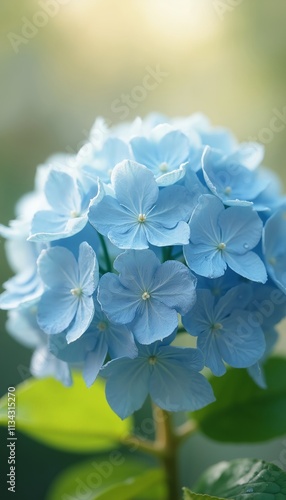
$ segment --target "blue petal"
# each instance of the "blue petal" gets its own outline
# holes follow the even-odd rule
[[[221,231],[217,221],[220,214],[224,212],[224,205],[219,199],[211,195],[201,195],[199,201],[192,215],[190,222],[190,228],[191,232],[190,239],[191,243],[196,244],[209,244],[212,248],[216,248],[218,243],[221,242]]]
[[[48,176],[45,186],[45,193],[47,200],[56,213],[62,215],[68,216],[72,212],[80,213],[81,207],[81,198],[75,182],[73,178],[69,175],[63,171],[51,170]]]
[[[184,256],[188,266],[195,272],[199,275],[209,278],[217,278],[221,276],[225,273],[227,266],[224,259],[223,260],[222,252],[216,249],[212,248],[208,245],[202,243],[196,245],[190,244],[183,247]]]
[[[132,334],[126,326],[118,325],[113,323],[109,323],[107,332],[106,333],[106,340],[108,344],[108,351],[111,358],[127,357],[134,358],[138,353],[138,351]]]
[[[28,239],[28,241],[33,241],[37,242],[46,241],[54,241],[63,238],[69,237],[77,233],[83,229],[87,222],[87,216],[82,216],[69,218],[64,215],[59,215],[52,211],[38,211],[35,215],[32,221],[31,230],[31,234]]]
[[[162,246],[181,245],[189,243],[190,229],[186,222],[179,222],[175,228],[169,229],[164,228],[161,224],[157,224],[155,221],[151,223],[146,225],[145,229],[148,240],[152,245],[160,247]]]
[[[258,255],[251,251],[243,255],[238,255],[229,253],[225,253],[225,259],[230,268],[237,273],[242,276],[252,281],[264,283],[267,281],[267,275],[265,267],[262,261]]]
[[[182,317],[182,322],[187,331],[193,336],[197,336],[201,333],[205,331],[209,331],[210,327],[214,322],[214,305],[215,299],[213,294],[209,290],[199,289],[197,292],[197,300],[191,311]]]
[[[251,366],[261,358],[265,350],[265,341],[263,333],[260,327],[253,327],[249,320],[251,313],[238,310],[240,311],[234,311],[232,315],[223,321],[223,329],[217,338],[217,342],[222,358],[231,366],[238,368],[245,368]]]
[[[72,379],[70,370],[68,364],[54,357],[48,350],[46,346],[41,346],[34,352],[31,360],[30,369],[32,375],[37,378],[42,378],[51,376],[55,378],[61,382],[66,386],[72,386]]]
[[[79,286],[79,280],[78,265],[74,256],[70,251],[63,247],[54,247],[47,250],[42,251],[38,260],[38,268],[40,276],[43,281],[48,287],[70,291],[70,290]]]
[[[140,299],[143,292],[151,288],[153,283],[154,275],[160,264],[160,262],[153,251],[149,250],[144,250],[140,251],[127,251],[119,255],[114,262],[114,267],[120,274],[120,280],[123,285],[133,290],[135,294],[139,294],[141,290]]]
[[[89,352],[97,349],[97,344],[99,344],[101,338],[103,339],[104,337],[91,332],[87,332],[74,342],[68,344],[66,337],[66,331],[65,331],[57,335],[49,335],[48,340],[49,350],[53,355],[62,360],[72,364],[79,364],[83,363],[88,353]],[[105,347],[107,352],[107,345],[105,342]]]
[[[228,290],[225,295],[220,298],[214,309],[214,313],[217,321],[219,321],[219,318],[224,318],[232,313],[235,308],[244,309],[250,302],[253,295],[252,289],[251,285],[247,284],[242,284]]]
[[[230,251],[243,254],[255,247],[261,239],[263,223],[255,211],[248,207],[230,207],[220,214],[219,217],[218,222],[221,228],[222,234],[222,240],[227,246],[226,251]]]
[[[168,307],[157,300],[151,298],[151,299],[144,301],[142,299],[134,319],[130,326],[130,328],[138,342],[142,344],[151,344],[157,340],[161,340],[170,335],[178,325],[178,319],[176,311]]]
[[[131,221],[130,225],[115,226],[109,231],[108,236],[109,240],[116,246],[121,249],[130,249],[143,250],[149,247],[146,231],[145,225],[138,222]]]
[[[97,259],[95,254],[92,248],[87,242],[80,243],[79,252],[78,264],[79,272],[79,278],[80,286],[83,291],[85,295],[92,295],[98,283],[99,279],[99,272]]]
[[[82,294],[78,301],[78,306],[76,314],[74,320],[67,330],[67,334],[66,338],[68,343],[72,342],[78,339],[88,328],[92,320],[94,312],[94,303],[92,297],[88,297]]]
[[[153,401],[160,407],[169,411],[193,411],[201,408],[209,404],[215,400],[211,386],[207,380],[200,374],[196,371],[196,362],[194,368],[192,364],[193,358],[193,349],[167,348],[176,350],[173,355],[164,357],[158,356],[158,360],[154,367],[150,383],[150,394]],[[203,359],[200,352],[200,364],[203,364]]]
[[[250,376],[257,385],[263,389],[267,389],[267,385],[263,369],[260,364],[259,362],[256,363],[247,369],[248,372]]]
[[[109,362],[101,372],[104,377],[108,377],[106,385],[106,397],[109,404],[114,411],[123,419],[132,414],[142,406],[147,396],[150,376],[149,367],[146,359],[138,358],[132,360],[128,358],[121,358]]]
[[[51,290],[47,290],[42,296],[38,305],[38,322],[41,329],[48,334],[56,334],[61,332],[68,327],[74,318],[77,311],[78,299],[70,293],[63,294],[62,291]]]
[[[159,189],[152,173],[145,167],[135,162],[129,161],[126,160],[118,164],[113,170],[111,179],[118,202],[129,209],[135,214],[146,214],[156,202],[159,194]],[[127,192],[129,196],[125,196]]]
[[[174,261],[167,261],[158,268],[154,277],[154,281],[155,287],[152,287],[151,293],[151,297],[162,302],[169,307],[174,308],[181,314],[184,314],[189,311],[195,302],[196,298],[195,287],[196,289],[196,279],[184,264]]]
[[[165,174],[161,175],[156,178],[157,185],[160,187],[164,187],[169,186],[176,183],[183,178],[184,178],[186,170],[184,164],[182,164],[179,168]]]
[[[108,235],[110,230],[116,228],[121,231],[125,232],[133,225],[138,225],[138,222],[136,216],[124,207],[114,198],[111,196],[107,195],[97,204],[91,204],[89,211],[89,221],[101,234]]]
[[[95,350],[88,352],[86,359],[84,363],[83,372],[83,376],[86,383],[87,387],[90,387],[94,382],[98,374],[104,363],[107,353],[107,346],[105,341],[102,338],[97,344]]]
[[[104,312],[111,321],[123,324],[130,323],[133,319],[136,313],[136,311],[141,300],[141,295],[136,295],[121,284],[119,278],[115,275],[111,273],[106,273],[100,280],[98,290],[98,300],[101,305]]]
[[[179,221],[188,221],[192,212],[192,200],[188,191],[182,186],[170,186],[160,190],[159,196],[155,206],[147,218],[147,222],[154,222],[162,224],[166,228],[173,228],[177,225]]]
[[[226,371],[225,365],[222,360],[222,357],[218,343],[218,335],[216,332],[212,332],[210,328],[209,331],[205,331],[201,333],[198,337],[197,343],[197,347],[202,351],[205,357],[205,364],[212,372],[216,376],[222,376]]]

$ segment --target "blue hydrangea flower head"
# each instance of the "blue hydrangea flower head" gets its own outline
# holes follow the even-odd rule
[[[115,412],[123,419],[130,415],[142,406],[148,394],[159,407],[169,411],[193,411],[201,408],[215,400],[212,389],[208,381],[199,372],[204,367],[203,355],[198,349],[174,347],[162,342],[156,342],[147,346],[138,346],[138,355],[135,359],[122,358],[111,361],[102,369],[102,375],[107,378],[106,391],[107,400]]]
[[[115,194],[115,198],[109,195],[104,196],[101,201],[91,204],[89,211],[89,220],[99,233],[107,236],[113,244],[122,249],[135,249],[139,250],[148,248],[151,244],[157,246],[163,246],[185,244],[189,241],[189,228],[187,223],[191,213],[192,203],[188,191],[182,186],[170,186],[160,190],[151,171],[143,166],[131,161],[124,161],[114,168],[111,179]]]
[[[202,195],[192,215],[190,222],[190,243],[184,247],[185,258],[190,268],[198,274],[210,278],[216,278],[224,274],[228,266],[238,274],[250,280],[264,283],[267,279],[266,269],[261,259],[252,249],[256,247],[261,239],[263,224],[256,212],[250,207],[236,206],[225,208],[223,204],[217,197],[210,195]]]
[[[94,305],[92,296],[97,286],[99,278],[98,266],[96,256],[91,247],[85,241],[80,245],[78,262],[71,252],[63,247],[54,247],[42,252],[38,261],[38,269],[41,278],[46,287],[46,289],[41,298],[38,307],[38,322],[41,329],[48,334],[57,334],[66,330],[68,342],[75,341],[86,331],[92,320],[94,312]]]
[[[111,406],[123,419],[140,407],[148,394],[156,404],[169,411],[192,411],[210,403],[214,398],[210,385],[199,372],[205,364],[217,377],[224,374],[226,365],[246,369],[260,387],[265,387],[263,365],[277,339],[276,325],[286,316],[286,205],[279,179],[262,165],[264,147],[253,142],[240,144],[229,130],[213,126],[204,115],[197,113],[189,117],[171,118],[158,114],[109,127],[100,119],[96,121],[87,143],[75,155],[57,154],[38,167],[34,191],[21,198],[16,207],[16,218],[6,227],[0,224],[0,235],[4,237],[8,259],[15,276],[8,280],[0,297],[0,308],[8,310],[7,328],[13,337],[34,350],[30,372],[37,377],[51,375],[68,385],[72,383],[72,369],[81,369],[86,384],[90,386],[100,374],[107,378],[106,393]],[[197,339],[197,349],[179,348],[190,337],[182,331],[182,322],[189,333]]]
[[[149,344],[157,340],[161,340],[170,335],[178,327],[178,313],[183,314],[190,310],[196,298],[195,290],[196,280],[184,264],[174,261],[168,261],[162,264],[151,250],[142,251],[127,251],[117,257],[114,263],[114,267],[119,273],[119,277],[112,273],[105,274],[100,280],[98,291],[98,299],[104,311],[111,321],[128,325],[138,341],[143,344]]]

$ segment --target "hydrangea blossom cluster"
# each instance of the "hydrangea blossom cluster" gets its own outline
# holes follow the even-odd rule
[[[15,275],[4,284],[5,290],[0,297],[0,307],[8,311],[7,329],[17,340],[34,349],[30,370],[35,377],[54,376],[68,386],[72,383],[72,368],[81,369],[87,386],[92,385],[98,376],[106,377],[106,396],[110,406],[123,419],[141,407],[148,395],[161,408],[171,411],[193,411],[214,402],[213,389],[202,371],[206,366],[216,377],[226,373],[226,365],[236,368],[246,368],[256,383],[264,388],[263,363],[277,341],[276,325],[286,314],[286,199],[282,195],[279,179],[263,165],[263,147],[256,143],[239,143],[227,129],[212,127],[204,115],[196,114],[185,118],[169,119],[158,114],[107,129],[99,119],[95,124],[88,143],[75,155],[57,155],[38,167],[34,191],[21,199],[16,208],[16,218],[8,227],[0,226],[0,233],[6,240],[7,257]]]

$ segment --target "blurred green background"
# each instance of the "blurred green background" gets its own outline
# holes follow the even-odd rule
[[[0,10],[0,149],[1,167],[0,206],[1,222],[5,224],[14,216],[14,204],[21,195],[32,188],[35,168],[54,152],[75,152],[82,145],[95,118],[101,115],[114,124],[120,122],[122,114],[117,103],[136,86],[141,85],[149,69],[159,67],[166,74],[156,88],[146,92],[146,98],[129,106],[127,120],[156,110],[172,116],[202,111],[210,117],[213,123],[231,128],[240,140],[257,139],[266,144],[266,164],[281,175],[285,187],[286,177],[286,117],[279,124],[279,131],[273,129],[273,118],[277,112],[283,115],[286,104],[286,29],[286,0],[124,0],[22,0],[16,3],[8,0],[2,0]],[[57,452],[37,444],[25,437],[18,436],[18,489],[17,498],[42,500],[52,478],[68,464],[77,461],[80,457]],[[187,445],[193,448],[188,459],[185,446],[184,455],[186,463],[196,456],[192,471],[194,478],[205,465],[232,456],[255,456],[277,461],[284,446],[282,440],[254,447],[219,446],[197,436]],[[18,383],[29,364],[30,353],[10,339],[5,332],[5,314],[1,313],[1,395],[6,392],[7,387]],[[0,244],[1,283],[11,275],[5,260],[3,241]],[[6,464],[6,449],[1,445],[1,463]],[[189,470],[185,468],[185,482],[191,482]],[[43,16],[44,9],[50,13]]]

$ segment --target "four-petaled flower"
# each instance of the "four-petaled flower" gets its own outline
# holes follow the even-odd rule
[[[225,209],[224,205],[217,197],[210,195],[202,195],[192,215],[190,222],[190,243],[183,248],[186,261],[190,268],[198,274],[210,278],[217,278],[224,274],[228,266],[238,274],[253,281],[265,283],[267,279],[266,269],[261,259],[255,252],[251,251],[259,242],[261,238],[263,224],[256,212],[250,207],[235,206]]]
[[[183,324],[187,331],[192,335],[198,337],[197,344],[198,348],[202,351],[205,357],[205,363],[217,377],[224,374],[226,370],[223,360],[232,367],[241,368],[250,367],[262,357],[265,350],[265,340],[263,332],[260,325],[256,322],[254,316],[251,311],[245,309],[252,297],[252,291],[250,285],[243,284],[231,289],[217,301],[210,290],[203,289],[197,290],[197,300],[191,313],[189,313],[182,318]]]
[[[106,391],[107,400],[115,412],[123,419],[131,414],[142,406],[148,394],[158,406],[169,411],[192,411],[202,408],[215,400],[210,383],[199,372],[204,366],[203,354],[197,349],[175,347],[168,345],[166,338],[166,342],[156,342],[147,346],[138,346],[138,355],[135,359],[122,358],[111,361],[102,370],[102,375],[107,378]]]
[[[92,320],[94,312],[94,305],[92,296],[97,286],[99,278],[98,266],[96,256],[92,248],[85,242],[80,244],[78,262],[70,251],[63,247],[55,247],[42,251],[38,260],[38,268],[40,276],[47,288],[40,300],[38,307],[38,322],[43,331],[49,334],[57,334],[66,330],[66,337],[68,342],[72,342],[79,338],[87,329]]]
[[[89,220],[99,233],[107,236],[113,244],[122,249],[135,249],[139,250],[148,248],[150,244],[160,246],[176,245],[189,243],[189,228],[187,223],[191,214],[192,206],[190,194],[183,186],[170,186],[160,190],[151,171],[143,166],[131,161],[123,161],[114,168],[111,179],[116,197],[105,195],[102,200],[91,205],[89,211]]]
[[[180,262],[168,261],[162,264],[151,250],[142,251],[127,251],[117,257],[114,263],[114,268],[121,274],[106,273],[100,280],[98,291],[98,299],[104,311],[111,321],[123,324],[128,324],[136,339],[143,344],[149,344],[157,340],[161,340],[170,335],[178,327],[178,317],[177,313],[184,314],[190,310],[196,298],[195,290],[196,280],[186,266]]]

